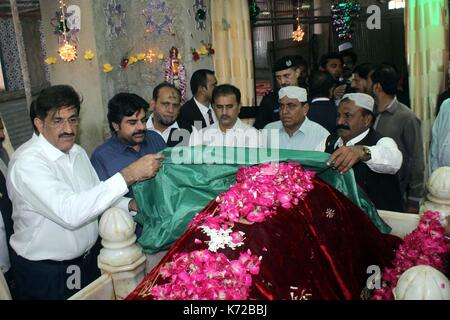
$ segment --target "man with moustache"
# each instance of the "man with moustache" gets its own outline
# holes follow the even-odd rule
[[[147,155],[134,162],[103,182],[100,181],[84,149],[75,143],[78,131],[81,100],[78,94],[72,87],[65,85],[58,85],[42,90],[36,99],[34,123],[39,132],[39,137],[24,149],[14,163],[10,165],[7,179],[8,191],[13,207],[14,232],[11,237],[10,242],[12,249],[11,262],[15,287],[15,298],[39,300],[44,299],[66,299],[97,278],[100,274],[97,264],[95,245],[98,238],[98,218],[108,207],[115,206],[133,214],[137,209],[136,203],[129,198],[123,197],[134,183],[154,177],[161,166],[162,155]]]
[[[153,131],[147,131],[146,126],[146,113],[148,109],[148,103],[138,95],[129,93],[118,93],[108,102],[108,112],[107,116],[112,134],[111,138],[95,149],[91,157],[91,162],[97,173],[101,181],[106,180],[130,164],[145,155],[150,154],[154,154],[164,149],[166,145],[161,135]],[[126,195],[132,197],[132,190]]]
[[[375,65],[368,63],[363,63],[358,65],[357,65],[353,71],[353,76],[351,84],[351,88],[356,92],[363,93],[370,95],[372,95],[372,84],[371,80],[370,75],[373,71],[375,69]]]
[[[255,122],[254,127],[258,129],[263,129],[268,124],[280,120],[279,111],[279,98],[278,93],[281,88],[289,86],[299,86],[297,87],[307,86],[308,66],[305,60],[300,56],[285,56],[275,62],[272,70],[275,75],[276,84],[279,85],[277,89],[270,92],[265,96],[263,98],[260,104],[258,113]]]
[[[258,130],[244,123],[238,118],[241,106],[241,94],[238,88],[229,84],[224,84],[216,87],[213,92],[213,106],[216,117],[218,121],[210,127],[199,130],[194,130],[190,137],[190,146],[195,146],[202,145],[214,147],[251,147],[255,148],[259,147],[260,140]]]
[[[153,97],[150,103],[150,109],[152,113],[147,122],[147,128],[149,131],[153,131],[159,134],[164,140],[168,147],[180,146],[184,146],[188,144],[190,135],[189,131],[185,129],[181,129],[177,120],[181,107],[180,103],[181,101],[181,94],[178,88],[177,88],[172,84],[164,82],[155,87],[153,91]]]
[[[401,167],[403,157],[394,140],[388,137],[384,137],[372,129],[374,100],[371,96],[361,93],[345,94],[338,108],[336,133],[329,136],[317,149],[331,154],[328,164],[343,174],[352,168],[354,172],[356,181],[374,203],[377,209],[403,211],[402,198],[396,173]]]
[[[313,150],[330,134],[327,130],[319,124],[308,119],[307,115],[309,108],[307,93],[306,89],[293,86],[282,87],[279,92],[280,116],[280,120],[266,125],[263,132],[267,135],[267,145],[273,147],[277,144],[280,149],[303,150]],[[274,141],[275,138],[280,141]]]

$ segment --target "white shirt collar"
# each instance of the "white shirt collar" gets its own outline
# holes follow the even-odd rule
[[[292,137],[296,135],[300,132],[301,132],[305,133],[305,129],[308,125],[310,121],[306,115],[305,118],[303,122],[299,128],[292,134]],[[288,134],[283,125],[280,119],[280,131],[282,131],[287,134]]]
[[[64,156],[67,156],[67,154],[58,149],[54,146],[45,138],[43,134],[40,134],[37,139],[37,143],[41,146],[46,154],[50,160],[51,161],[55,161]],[[76,145],[74,143],[74,146],[70,149],[69,154],[69,156],[75,155],[77,151],[76,149]]]
[[[208,107],[204,105],[197,100],[196,101],[195,97],[193,98],[195,102],[199,108],[202,114],[207,114],[207,113],[211,108],[211,112],[212,110],[211,105],[208,106]]]
[[[365,138],[369,132],[370,129],[368,129],[362,133],[354,138],[348,141],[346,145],[347,146],[352,146],[356,144]],[[335,145],[335,149],[337,144],[337,147],[342,147],[344,144],[342,139],[340,138],[339,138],[336,143]]]
[[[386,108],[385,110],[387,110],[392,107],[395,102],[397,102],[397,97],[395,96],[393,100],[391,102]]]
[[[320,97],[322,98],[315,98],[310,102],[313,103],[319,101],[330,101],[330,99],[325,97]]]
[[[153,123],[154,115],[152,113],[147,122],[147,129],[150,130],[154,131],[163,135],[164,134],[171,131],[171,129],[175,128],[178,129],[179,127],[179,126],[176,120],[172,125],[168,127],[162,132],[161,132],[155,128]]]
[[[246,129],[248,128],[248,125],[245,124],[238,118],[236,122],[232,128],[227,130],[227,131],[229,130]],[[211,129],[212,128],[216,129],[222,132],[219,126],[219,122],[218,121],[211,125]]]

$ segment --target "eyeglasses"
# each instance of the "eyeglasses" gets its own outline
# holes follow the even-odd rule
[[[51,127],[56,128],[62,128],[66,122],[71,126],[78,126],[80,121],[80,118],[78,117],[72,117],[67,119],[59,118],[52,119],[48,122]]]

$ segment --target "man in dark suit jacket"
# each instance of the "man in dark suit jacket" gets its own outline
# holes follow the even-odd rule
[[[310,108],[308,112],[308,118],[311,120],[320,124],[331,133],[335,132],[337,113],[337,108],[334,101],[331,98],[335,83],[334,79],[328,72],[318,71],[311,75],[309,82],[309,94],[311,98]]]
[[[191,78],[190,84],[193,98],[184,104],[181,109],[177,120],[180,128],[185,129],[192,133],[192,126],[196,126],[197,130],[212,125],[216,121],[214,113],[211,105],[212,93],[217,84],[217,80],[212,70],[202,69],[194,72]]]

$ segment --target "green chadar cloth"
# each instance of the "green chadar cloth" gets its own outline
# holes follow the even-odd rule
[[[143,232],[138,241],[144,252],[150,254],[169,249],[174,242],[185,232],[192,218],[206,206],[209,202],[220,194],[228,190],[235,181],[235,176],[239,167],[271,162],[286,162],[291,161],[300,163],[305,170],[317,171],[317,176],[344,194],[364,211],[379,230],[384,233],[389,233],[391,229],[379,216],[373,204],[357,186],[352,169],[345,174],[341,174],[327,166],[326,162],[329,158],[329,154],[323,152],[268,149],[205,147],[198,147],[187,147],[167,148],[162,152],[166,157],[160,170],[154,178],[134,185],[133,190],[140,211],[135,217],[136,221],[143,225]]]

